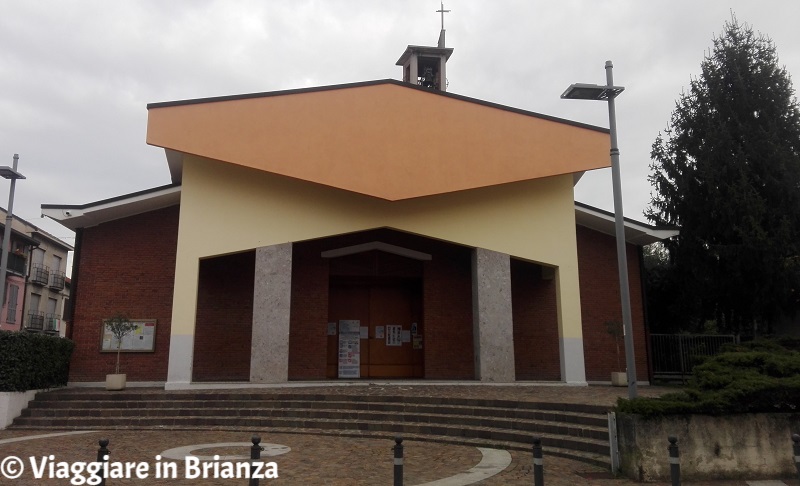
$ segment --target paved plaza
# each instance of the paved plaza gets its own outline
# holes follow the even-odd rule
[[[389,437],[384,439],[351,437],[335,431],[301,430],[279,433],[241,428],[237,430],[108,430],[63,432],[13,429],[0,431],[0,461],[12,456],[23,459],[26,471],[17,479],[0,478],[0,484],[19,485],[35,484],[56,485],[70,484],[68,479],[34,479],[29,459],[54,456],[50,462],[89,462],[95,460],[100,439],[109,439],[110,462],[147,463],[148,478],[108,479],[106,485],[247,485],[247,479],[187,478],[185,454],[209,459],[218,454],[222,463],[249,459],[251,435],[260,435],[264,447],[263,462],[274,462],[278,472],[278,479],[261,479],[261,484],[340,485],[392,485],[394,441]],[[533,485],[532,456],[529,452],[479,449],[473,446],[444,444],[408,439],[405,443],[405,485],[454,486],[472,484],[501,486]],[[540,401],[568,401],[609,405],[626,390],[607,387],[509,387],[372,385],[359,387],[351,386],[290,388],[291,393],[316,392],[372,395],[379,394],[434,394],[444,396],[477,396],[490,394],[496,398],[530,399]],[[607,469],[557,457],[544,457],[545,485],[632,485],[636,482],[612,477]],[[749,481],[683,482],[690,485],[756,485],[761,486],[793,484],[793,480],[760,482]],[[155,472],[169,462],[175,463],[177,471],[175,478],[155,478]],[[643,394],[656,395],[666,390],[654,387],[642,387]]]

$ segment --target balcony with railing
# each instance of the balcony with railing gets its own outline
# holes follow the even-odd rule
[[[21,276],[24,276],[26,271],[27,265],[26,266],[27,261],[25,256],[20,254],[14,253],[10,253],[7,262],[7,271],[14,273]]]
[[[28,320],[27,324],[26,329],[33,331],[44,331],[45,318],[44,313],[40,311],[29,311],[28,316]]]
[[[31,268],[30,281],[34,284],[44,286],[48,285],[49,281],[50,272],[49,267],[39,264],[34,263]]]
[[[60,322],[61,316],[55,314],[51,314],[49,313],[45,315],[44,322],[43,330],[48,333],[58,333],[60,326]]]
[[[65,272],[57,271],[50,271],[50,288],[56,290],[63,290],[65,287],[65,281],[66,279]]]

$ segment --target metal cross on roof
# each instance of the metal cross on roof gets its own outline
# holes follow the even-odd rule
[[[438,13],[441,13],[441,29],[444,30],[444,13],[448,13],[451,11],[449,10],[445,10],[443,6],[443,2],[440,2],[441,7],[440,10],[435,11]]]

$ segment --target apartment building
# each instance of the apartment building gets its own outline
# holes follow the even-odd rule
[[[69,298],[69,286],[66,274],[69,252],[73,250],[72,246],[29,222],[13,215],[11,243],[2,312],[0,316],[2,330],[24,330],[34,332],[43,332],[64,336],[66,331],[63,319]],[[4,222],[7,214],[4,208],[0,208],[0,219]]]

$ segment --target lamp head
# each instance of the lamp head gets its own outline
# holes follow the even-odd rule
[[[561,96],[562,99],[598,100],[606,100],[615,98],[626,88],[619,86],[613,86],[590,84],[576,83],[569,86]]]
[[[25,176],[10,167],[6,166],[0,166],[0,177],[7,179],[25,179]]]

